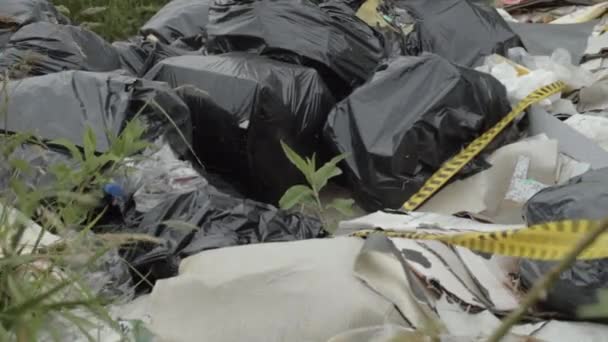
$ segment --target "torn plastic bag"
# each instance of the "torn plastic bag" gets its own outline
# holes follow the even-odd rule
[[[133,211],[127,216],[126,227],[122,228],[121,232],[145,234],[161,239],[162,245],[141,243],[134,248],[125,250],[125,257],[133,267],[150,281],[174,276],[177,272],[180,259],[210,249],[257,243],[286,241],[308,239],[326,236],[321,224],[317,219],[297,213],[279,210],[270,205],[245,199],[238,199],[222,193],[211,186],[202,186],[199,190],[189,193],[172,196],[152,210],[143,215]]]
[[[418,55],[424,51],[435,53],[455,63],[470,67],[479,65],[483,63],[484,57],[495,53],[506,57],[509,48],[522,46],[521,41],[495,9],[485,4],[468,0],[401,0],[401,7],[407,9],[417,22],[412,33],[408,35],[408,51],[410,55]]]
[[[341,98],[349,94],[352,89],[368,79],[383,56],[384,49],[374,30],[355,16],[355,12],[345,4],[333,0],[318,6],[307,0],[258,0],[252,1],[230,0],[219,0],[210,8],[210,21],[207,27],[209,36],[209,52],[250,51],[285,61],[312,67],[318,70],[336,97]]]
[[[148,81],[113,73],[97,73],[81,71],[67,71],[8,82],[6,93],[9,99],[4,99],[4,94],[0,95],[0,101],[8,101],[7,118],[0,121],[0,130],[11,132],[30,132],[44,139],[53,139],[64,138],[81,147],[87,126],[91,128],[96,136],[98,152],[104,152],[109,149],[111,137],[119,134],[129,120],[136,116],[144,122],[146,129],[143,138],[151,140],[164,136],[179,155],[185,153],[188,145],[183,140],[191,141],[191,128],[190,113],[186,105],[166,83]]]
[[[209,9],[211,0],[173,0],[168,3],[153,16],[141,29],[142,34],[145,36],[152,34],[163,42],[169,44],[180,38],[189,38],[206,35],[206,26],[209,20]]]
[[[38,22],[23,27],[12,36],[7,46],[0,53],[0,72],[8,72],[12,79],[53,73],[68,70],[96,71],[100,72],[118,70],[121,66],[119,55],[112,46],[95,33],[79,26],[61,25],[45,22]]]
[[[562,48],[558,48],[549,56],[534,56],[530,55],[522,48],[514,48],[509,51],[509,59],[533,71],[542,70],[552,73],[560,80],[566,83],[566,88],[563,92],[568,93],[575,90],[593,85],[595,77],[593,73],[583,68],[573,65],[572,58],[568,51]]]
[[[115,247],[98,256],[89,256],[92,262],[86,265],[72,265],[71,269],[82,276],[82,281],[93,294],[105,300],[116,302],[126,302],[134,299],[136,287],[132,277],[130,265],[123,259]],[[85,257],[90,251],[90,250],[81,251]]]
[[[168,195],[173,195],[192,192],[196,190],[197,188],[208,184],[207,180],[199,173],[195,170],[189,162],[185,161],[179,160],[169,145],[163,145],[160,149],[150,154],[144,153],[143,157],[125,160],[125,164],[127,168],[125,177],[126,183],[122,186],[126,188],[127,193],[132,193],[135,204],[135,208],[139,213],[144,213],[148,212],[160,204],[166,199]]]
[[[524,209],[524,213],[527,223],[531,225],[546,222],[551,222],[569,219],[603,219],[607,216],[606,211],[608,207],[608,168],[590,171],[572,179],[566,184],[545,189],[538,193],[528,201]],[[588,261],[577,261],[572,268],[562,273],[554,286],[548,291],[548,295],[543,302],[543,307],[548,310],[555,311],[571,316],[576,316],[577,308],[584,305],[594,304],[598,302],[597,291],[601,289],[608,289],[608,258]],[[554,266],[555,262],[547,262],[528,260],[523,260],[520,267],[521,281],[524,286],[530,287]]]
[[[194,50],[194,48],[203,43],[198,43],[180,44],[184,41],[178,40],[170,45],[165,44],[159,41],[150,41],[140,37],[136,37],[126,41],[119,41],[112,44],[119,55],[122,67],[122,69],[137,77],[141,77],[160,61],[166,58],[187,55],[198,55],[202,54],[202,50]]]
[[[191,109],[194,128],[194,150],[208,169],[248,181],[255,199],[272,203],[277,201],[289,187],[304,181],[301,174],[286,158],[280,144],[281,139],[300,154],[309,156],[319,150],[320,132],[335,101],[319,75],[314,69],[285,63],[249,53],[231,53],[217,56],[183,56],[163,60],[147,74],[147,78],[167,82],[175,87],[189,85],[196,87],[183,94]]]
[[[387,208],[398,208],[412,195],[418,191],[423,184],[441,165],[505,116],[511,110],[505,88],[492,76],[453,64],[438,55],[424,54],[418,57],[400,57],[381,67],[370,81],[356,90],[348,98],[336,105],[328,118],[324,133],[335,154],[349,153],[346,159],[346,173],[360,205],[369,211]],[[517,128],[511,126],[483,152],[488,153],[494,148],[516,139],[519,134]],[[461,171],[463,176],[479,170],[486,164],[478,159]]]

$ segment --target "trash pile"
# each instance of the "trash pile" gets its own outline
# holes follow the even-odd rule
[[[503,232],[568,220],[602,220],[608,213],[608,1],[501,0],[491,7],[488,1],[458,0],[172,0],[145,24],[137,35],[125,41],[109,42],[62,16],[48,0],[11,0],[0,3],[0,103],[5,103],[7,116],[0,121],[3,134],[32,133],[49,145],[23,143],[13,155],[35,166],[36,171],[22,176],[30,189],[54,182],[52,165],[59,160],[79,169],[87,165],[53,142],[60,140],[86,150],[82,137],[92,133],[96,154],[113,153],[116,139],[134,119],[142,122],[147,149],[119,162],[128,166],[128,171],[99,188],[111,199],[111,207],[91,230],[96,234],[136,234],[150,238],[110,252],[90,278],[95,290],[117,301],[109,310],[117,320],[141,320],[160,341],[391,341],[397,338],[428,338],[431,330],[446,341],[484,341],[500,324],[503,317],[519,308],[530,289],[560,261],[547,251],[563,242],[560,229],[548,230],[543,241],[519,241],[521,249],[495,242],[476,241],[484,252],[440,240],[411,238],[411,232],[439,235]],[[608,291],[608,252],[593,260],[578,260],[510,332],[508,341],[606,341],[608,327],[600,321],[581,322],[580,308],[598,303],[602,290]],[[334,177],[320,196],[303,193],[293,200],[323,201],[344,194],[356,200],[357,217],[280,207],[291,187],[328,182],[306,176],[283,148],[282,142],[317,166],[315,177]],[[337,155],[344,155],[338,174],[322,166]],[[0,189],[7,189],[10,169],[0,164]],[[101,325],[94,334],[113,342],[113,329]],[[323,215],[338,216],[342,220],[334,233]],[[51,245],[61,238],[48,232],[43,244]],[[33,237],[42,229],[32,220]]]

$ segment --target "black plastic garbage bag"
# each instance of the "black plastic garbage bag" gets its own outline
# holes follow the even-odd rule
[[[117,41],[112,43],[112,45],[116,50],[121,61],[121,68],[131,75],[138,77],[143,76],[149,67],[146,66],[150,64],[149,60],[154,60],[154,43],[149,42],[141,37],[135,37],[125,41]]]
[[[153,16],[141,29],[142,34],[146,36],[152,34],[165,43],[171,43],[178,39],[189,38],[200,36],[206,36],[206,26],[209,20],[209,8],[212,0],[172,0]]]
[[[138,273],[147,277],[150,282],[176,275],[180,259],[205,250],[256,243],[287,241],[315,238],[325,236],[321,223],[316,219],[297,213],[279,210],[270,205],[245,199],[238,199],[222,193],[211,186],[206,186],[194,192],[173,196],[143,216],[133,212],[127,219],[127,226],[120,231],[148,235],[160,239],[162,243],[140,243],[136,246],[125,250],[125,257]]]
[[[335,154],[348,153],[346,160],[346,173],[360,205],[370,211],[386,208],[399,208],[408,198],[419,190],[423,184],[441,165],[505,116],[510,110],[505,88],[493,77],[452,63],[437,55],[425,54],[418,57],[400,57],[381,67],[370,81],[354,91],[352,95],[337,105],[329,116],[324,135]],[[511,128],[494,142],[494,147],[514,138],[517,128]],[[466,167],[463,173],[471,173],[480,169],[482,165],[474,163]]]
[[[100,72],[118,70],[121,66],[120,57],[114,48],[95,33],[79,26],[61,25],[45,22],[38,22],[23,27],[12,36],[8,44],[0,53],[0,72],[9,71],[12,79],[47,74],[68,70],[96,71]]]
[[[355,12],[344,3],[332,1],[317,6],[308,0],[256,0],[252,1],[234,0],[217,0],[210,10],[210,21],[207,27],[209,36],[209,52],[247,51],[254,52],[292,63],[305,65],[317,69],[337,98],[341,98],[349,94],[352,89],[368,79],[383,56],[384,48],[375,31],[355,16]]]
[[[475,66],[484,63],[484,57],[495,53],[506,56],[508,49],[519,46],[523,46],[519,38],[495,9],[486,4],[469,0],[400,0],[401,7],[407,9],[417,22],[414,27],[414,31],[408,36],[408,50],[411,55],[417,55],[424,51],[438,54],[452,62],[466,66]]]
[[[194,128],[194,149],[207,167],[222,173],[233,173],[238,178],[247,179],[255,199],[271,203],[276,202],[290,186],[304,181],[299,171],[287,160],[280,146],[281,139],[302,155],[310,155],[319,149],[321,131],[327,116],[335,102],[320,76],[314,69],[285,63],[249,53],[232,53],[218,56],[183,56],[163,60],[147,74],[147,78],[170,83],[174,87],[191,85],[199,90],[189,90],[185,97],[190,106]]]
[[[190,43],[186,44],[183,40],[176,40],[170,45],[157,41],[158,42],[149,41],[141,37],[135,37],[127,41],[119,41],[112,44],[119,55],[122,67],[122,69],[134,76],[139,77],[143,76],[155,65],[160,61],[166,58],[187,55],[199,55],[203,54],[202,48],[198,50],[192,49],[197,45],[203,44]]]
[[[356,12],[361,6],[365,1],[366,0],[339,0],[347,5]],[[322,0],[321,3],[323,2]]]
[[[598,220],[608,217],[608,167],[598,170],[590,171],[578,177],[573,178],[566,184],[545,189],[541,191],[530,199],[525,205],[524,212],[527,224],[531,225],[546,222],[558,221],[568,219],[587,219]],[[608,290],[608,258],[588,261],[577,261],[572,268],[562,273],[559,279],[548,292],[548,296],[543,302],[543,307],[548,310],[555,311],[571,316],[575,316],[577,308],[583,305],[595,304],[598,300],[597,292],[601,289]],[[520,265],[520,274],[523,286],[530,287],[554,266],[554,262],[523,260]]]
[[[119,134],[128,122],[136,116],[143,120],[147,127],[143,138],[152,140],[164,136],[178,153],[185,153],[188,145],[183,142],[191,140],[191,128],[190,113],[186,105],[166,83],[148,81],[113,73],[98,73],[78,71],[63,72],[11,81],[7,86],[7,100],[4,94],[0,94],[0,100],[8,102],[7,118],[0,120],[0,130],[11,132],[30,132],[44,139],[64,138],[81,147],[87,127],[91,128],[96,136],[98,152],[104,152],[109,149],[111,137]]]
[[[608,206],[608,168],[590,171],[580,176],[574,178],[565,184],[544,189],[531,198],[526,204],[524,210],[525,220],[530,224],[545,222],[557,221],[567,219],[602,219],[608,217],[606,209]]]
[[[592,21],[590,22],[575,24],[555,24],[549,25],[545,24],[523,23],[514,23],[510,22],[509,25],[520,37],[524,44],[526,49],[531,55],[540,56],[549,56],[558,48],[564,48],[571,54],[573,64],[578,65],[585,53],[588,40],[598,22]]]
[[[608,290],[608,260],[604,259],[584,261],[578,261],[568,270],[560,274],[559,278],[548,292],[546,297],[542,301],[541,306],[545,311],[556,312],[570,318],[576,318],[578,309],[582,306],[597,304],[599,299],[598,294],[598,290]],[[521,283],[525,288],[530,288],[543,276],[550,271],[557,264],[554,262],[525,260],[521,260],[519,272]]]
[[[49,0],[2,0],[0,7],[0,17],[2,17],[2,23],[11,22],[21,26],[36,22],[42,21],[65,24],[68,23],[66,18],[61,15]]]
[[[34,22],[45,22],[67,24],[68,20],[58,12],[54,6],[47,0],[3,0],[0,4],[0,48],[4,46],[9,40],[12,34],[21,27]]]

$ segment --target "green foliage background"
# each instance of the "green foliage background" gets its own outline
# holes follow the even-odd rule
[[[169,0],[52,0],[55,5],[59,7],[61,11],[77,23],[79,23],[89,27],[109,41],[124,39],[137,33],[140,27],[164,5]]]

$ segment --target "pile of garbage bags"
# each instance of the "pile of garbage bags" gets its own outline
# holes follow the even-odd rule
[[[280,145],[281,140],[295,149],[299,154],[309,156],[320,149],[320,132],[335,101],[319,74],[313,69],[269,59],[248,53],[229,53],[216,56],[185,56],[169,58],[162,61],[146,74],[146,78],[166,82],[175,87],[186,85],[194,86],[199,92],[191,91],[185,97],[193,113],[192,120],[197,132],[193,146],[194,150],[208,168],[228,173],[235,172],[236,177],[246,182],[256,198],[272,203],[277,202],[290,186],[305,181],[301,173],[285,158]],[[218,143],[223,147],[219,150]]]
[[[287,1],[261,0],[262,1],[242,2],[236,1],[216,2],[210,10],[207,31],[209,38],[209,50],[218,53],[234,51],[250,51],[271,58],[315,68],[324,79],[336,98],[340,99],[349,94],[352,89],[361,84],[370,77],[383,56],[384,50],[381,41],[374,30],[354,16],[355,12],[346,4],[339,1],[328,1],[318,5],[310,1],[292,0]]]
[[[65,24],[69,24],[69,19],[60,14],[50,1],[46,0],[7,0],[2,3],[0,10],[0,16],[3,20],[0,24],[0,47],[3,47],[9,40],[12,35],[21,28],[26,25],[38,22],[43,22]]]
[[[442,243],[371,235],[366,242],[346,235],[366,228],[481,232],[572,219],[603,220],[608,204],[608,105],[607,2],[501,1],[498,8],[479,0],[325,0],[171,0],[132,36],[123,41],[108,42],[94,32],[64,18],[48,0],[11,0],[0,3],[0,103],[7,107],[0,128],[3,135],[33,134],[41,143],[25,142],[0,158],[0,194],[11,186],[13,158],[34,165],[34,171],[17,175],[30,190],[54,183],[54,164],[78,169],[87,165],[66,150],[66,142],[93,153],[112,155],[115,141],[135,119],[141,122],[147,147],[120,161],[127,169],[97,189],[106,196],[99,209],[103,216],[91,230],[96,234],[133,234],[148,238],[112,249],[90,273],[89,281],[99,293],[128,300],[112,314],[119,318],[145,319],[153,332],[164,339],[184,341],[287,340],[351,341],[354,337],[422,334],[427,321],[441,321],[441,336],[488,336],[504,314],[517,309],[527,292],[556,262],[478,254]],[[580,261],[563,274],[539,306],[529,313],[543,322],[530,321],[514,327],[514,335],[573,340],[589,335],[606,336],[607,326],[574,324],[581,306],[597,303],[608,284],[607,259]],[[414,213],[398,210],[455,156],[506,117],[530,92],[558,81],[567,84],[563,90],[525,109]],[[338,192],[353,198],[362,217],[343,220],[331,235],[325,198],[337,197]],[[281,198],[293,186],[326,183],[315,178],[334,176],[327,190],[312,185],[314,195],[301,197],[316,208],[280,208]],[[316,166],[313,179],[283,153],[282,142]],[[340,154],[339,173],[322,166]],[[256,315],[263,306],[267,315]]]

